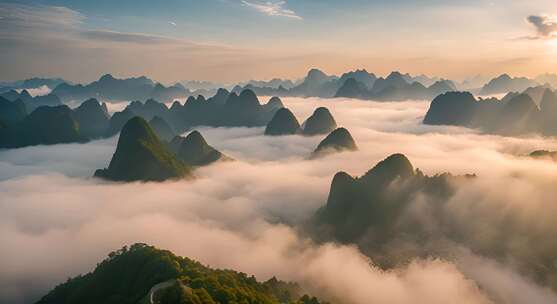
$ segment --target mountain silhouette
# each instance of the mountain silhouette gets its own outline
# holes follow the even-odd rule
[[[229,158],[208,144],[199,131],[191,131],[186,137],[176,136],[170,143],[171,150],[175,153],[180,160],[191,166],[204,166],[219,160],[227,160]]]
[[[107,131],[106,136],[111,136],[115,135],[120,132],[123,126],[132,118],[138,115],[132,111],[134,110],[127,108],[122,111],[114,113],[110,119],[109,121],[109,125]]]
[[[82,100],[90,98],[97,98],[105,100],[135,100],[147,98],[152,98],[162,100],[167,100],[187,96],[189,92],[180,85],[166,87],[143,76],[135,78],[119,79],[114,77],[110,74],[105,74],[97,80],[86,85],[79,84],[75,85],[64,83],[57,86],[52,92],[64,101],[77,100]]]
[[[353,78],[348,78],[335,94],[335,97],[355,98],[362,99],[366,99],[370,93],[368,88],[362,83]]]
[[[280,98],[275,96],[276,97],[272,97],[264,106],[266,111],[278,111],[279,109],[284,108],[284,104],[282,102]]]
[[[554,118],[557,113],[557,99],[551,90],[546,89],[538,107],[530,95],[523,93],[509,93],[500,100],[495,98],[483,99],[476,99],[470,92],[451,92],[440,95],[433,100],[424,119],[424,124],[437,125],[453,125],[474,128],[490,133],[508,135],[517,135],[535,133],[551,136],[557,135],[557,122]]]
[[[311,157],[317,157],[333,152],[350,151],[354,151],[358,150],[357,146],[354,140],[348,130],[344,128],[337,128],[329,134],[326,138],[322,140],[314,151]]]
[[[504,93],[513,92],[521,92],[525,90],[529,87],[532,87],[538,85],[536,82],[524,77],[519,77],[513,78],[507,74],[503,74],[491,80],[481,88],[480,93],[482,95],[488,95]]]
[[[192,176],[191,168],[176,158],[172,152],[168,151],[164,144],[162,143],[148,123],[142,117],[135,117],[126,122],[122,129],[115,152],[107,169],[100,169],[95,172],[95,176],[105,179],[117,181],[161,181]]]
[[[6,99],[0,96],[0,121],[7,125],[11,125],[16,123],[24,119],[27,113],[26,112],[25,104],[19,99],[12,101]]]
[[[346,243],[358,244],[368,254],[378,261],[382,266],[394,262],[382,255],[382,245],[396,237],[401,229],[409,229],[403,232],[418,238],[423,234],[427,235],[427,231],[415,226],[405,227],[397,226],[398,219],[403,216],[408,205],[414,202],[417,196],[432,206],[447,201],[455,192],[453,183],[461,179],[448,174],[436,175],[432,177],[426,176],[414,167],[404,154],[393,154],[377,164],[361,177],[355,178],[344,172],[337,173],[333,178],[326,204],[316,212],[314,219],[315,224],[322,237]]]
[[[472,121],[477,110],[477,101],[471,93],[467,92],[448,92],[438,96],[432,101],[429,109],[424,118],[424,124],[435,125],[459,125],[468,126]]]
[[[269,123],[266,127],[264,135],[271,135],[275,136],[282,135],[290,135],[298,133],[300,130],[300,125],[293,113],[289,109],[285,108],[280,108],[275,114]]]
[[[31,113],[37,108],[41,106],[56,106],[63,105],[61,101],[56,95],[52,94],[45,95],[41,96],[37,96],[35,97],[31,96],[27,90],[22,90],[19,94],[16,90],[11,90],[0,94],[0,96],[6,99],[11,101],[20,100],[25,104],[27,113]]]
[[[6,128],[0,129],[0,148],[13,148],[36,145],[49,145],[62,143],[83,142],[88,139],[80,133],[79,124],[75,118],[73,111],[65,105],[56,107],[42,106],[38,108],[19,122]]]
[[[360,83],[362,83],[366,88],[371,89],[377,79],[376,75],[373,74],[368,72],[364,69],[360,70],[357,70],[344,73],[339,79],[339,82],[343,84],[343,86],[348,79],[353,79]]]
[[[313,113],[303,124],[303,128],[302,133],[309,136],[321,134],[327,134],[333,131],[337,126],[336,122],[332,115],[328,109],[324,107],[318,107]]]
[[[556,119],[557,115],[557,96],[554,92],[549,89],[545,89],[542,97],[540,103],[540,110],[541,118],[542,130],[544,134],[557,135],[557,123]]]
[[[88,99],[79,106],[74,111],[75,118],[79,124],[81,134],[88,138],[97,138],[102,137],[106,134],[109,124],[109,120],[110,118],[103,108],[101,104],[95,99]]]

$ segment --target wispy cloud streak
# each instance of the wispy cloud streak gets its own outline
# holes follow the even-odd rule
[[[266,1],[268,2],[250,1],[242,0],[242,4],[246,6],[254,9],[266,15],[271,16],[277,16],[290,18],[295,19],[302,20],[304,19],[294,11],[290,9],[286,8],[286,1]]]

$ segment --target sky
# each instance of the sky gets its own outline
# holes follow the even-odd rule
[[[514,75],[532,76],[557,70],[557,2],[553,0],[480,0],[456,1],[426,0],[418,1],[402,0],[380,1],[348,0],[344,1],[322,0],[180,0],[158,1],[137,0],[107,1],[34,0],[30,1],[0,1],[0,80],[15,80],[34,76],[59,77],[78,82],[92,81],[107,73],[122,77],[145,75],[166,83],[184,80],[206,80],[229,83],[252,79],[301,78],[310,68],[317,67],[330,74],[340,74],[351,69],[364,68],[381,76],[393,70],[459,79],[479,74],[493,76],[505,72]]]

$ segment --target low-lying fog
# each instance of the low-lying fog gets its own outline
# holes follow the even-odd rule
[[[77,144],[33,147],[0,151],[0,303],[30,303],[69,277],[89,271],[111,251],[135,242],[145,242],[200,261],[215,267],[225,267],[253,274],[263,281],[274,275],[282,279],[297,281],[311,292],[328,300],[342,299],[347,303],[557,303],[557,296],[552,290],[518,274],[511,263],[496,262],[472,253],[464,244],[456,246],[457,257],[455,261],[433,259],[416,261],[391,271],[381,271],[354,247],[331,244],[315,245],[298,235],[292,227],[312,216],[316,209],[325,204],[332,176],[341,170],[360,176],[383,158],[395,152],[405,153],[413,164],[427,174],[450,172],[455,174],[476,173],[479,178],[461,189],[448,205],[448,212],[471,233],[488,231],[493,239],[504,235],[514,241],[516,248],[530,250],[533,255],[537,247],[528,249],[528,232],[543,240],[547,236],[547,246],[553,246],[556,229],[557,164],[520,157],[538,149],[557,150],[557,141],[540,137],[512,138],[479,134],[463,128],[424,126],[420,123],[428,107],[426,102],[379,103],[354,100],[283,98],[283,102],[292,110],[301,123],[318,106],[328,106],[340,126],[348,128],[360,148],[360,152],[342,153],[316,160],[306,159],[322,138],[296,136],[264,137],[262,128],[200,128],[208,143],[239,161],[216,164],[196,171],[196,181],[121,184],[104,182],[91,178],[95,169],[107,166],[115,147],[116,138]],[[508,236],[499,223],[511,217],[520,223],[522,235]]]

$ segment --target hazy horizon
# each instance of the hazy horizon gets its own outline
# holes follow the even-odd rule
[[[28,78],[33,76],[60,77],[79,82],[91,82],[106,72],[125,77],[145,75],[166,83],[188,80],[205,80],[227,83],[256,79],[282,78],[295,79],[302,77],[310,68],[317,67],[330,74],[338,74],[350,70],[364,68],[371,72],[383,74],[396,70],[413,74],[424,74],[457,80],[481,74],[489,78],[502,73],[531,77],[555,70],[557,66],[557,24],[553,16],[557,11],[557,2],[548,0],[530,1],[475,0],[471,1],[414,1],[401,0],[385,2],[352,0],[341,3],[334,1],[268,1],[250,0],[166,1],[162,3],[147,1],[96,1],[40,0],[36,1],[7,1],[0,4],[0,62],[3,67],[0,79],[4,81]]]

